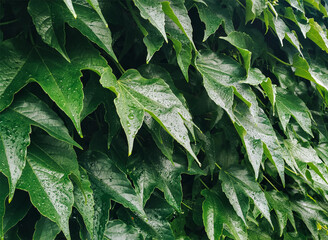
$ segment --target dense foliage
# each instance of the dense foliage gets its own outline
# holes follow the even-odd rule
[[[7,239],[205,239],[327,239],[328,227],[328,42],[327,33],[328,1],[312,0],[112,0],[1,0],[0,6],[0,239]]]

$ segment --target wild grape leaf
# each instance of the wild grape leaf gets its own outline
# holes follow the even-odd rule
[[[153,194],[147,203],[145,207],[145,211],[147,218],[141,217],[125,209],[120,208],[117,212],[118,217],[127,224],[135,228],[142,234],[144,239],[165,239],[171,240],[175,239],[171,228],[168,220],[173,212],[173,208],[161,197],[157,194]]]
[[[310,30],[306,33],[306,36],[310,39],[324,51],[328,53],[328,41],[326,32],[322,29],[320,25],[312,18],[310,19],[309,20],[309,25],[311,26]]]
[[[79,145],[72,140],[62,120],[43,102],[31,93],[23,93],[16,98],[14,103],[10,107],[0,114],[0,134],[1,138],[0,149],[0,169],[8,179],[9,185],[9,202],[12,199],[16,184],[22,173],[22,171],[25,165],[26,151],[27,146],[30,144],[30,140],[29,135],[31,131],[31,125],[33,125],[43,129],[52,136],[60,140],[79,147]]]
[[[142,157],[136,158],[136,157],[129,160],[127,168],[131,171],[130,177],[134,183],[137,192],[142,198],[144,206],[149,199],[155,188],[157,188],[164,192],[165,199],[170,205],[178,211],[181,211],[182,192],[181,179],[181,173],[190,174],[205,174],[196,166],[192,166],[188,171],[188,165],[186,159],[182,156],[174,155],[173,162],[166,158],[158,151],[147,152]]]
[[[305,16],[305,14],[299,11],[298,12],[294,12],[292,8],[289,7],[285,9],[285,14],[284,16],[288,19],[294,22],[300,29],[305,39],[307,35],[306,36],[307,32],[311,29],[311,27],[308,23],[308,19]],[[294,1],[297,2],[299,1]]]
[[[226,170],[221,170],[220,173],[219,178],[222,182],[222,189],[228,198],[231,204],[239,217],[246,223],[246,218],[249,207],[249,202],[248,198],[251,198],[258,209],[273,227],[270,217],[270,214],[267,200],[266,200],[264,192],[261,189],[259,185],[245,168],[237,167],[233,167]]]
[[[43,159],[47,159],[50,161],[56,162],[59,166],[63,168],[67,175],[73,174],[76,179],[80,180],[80,174],[79,167],[76,154],[72,146],[64,142],[56,140],[50,136],[46,135],[41,135],[41,134],[36,137],[32,139],[31,145],[40,151],[38,154],[43,155]],[[60,149],[60,151],[57,150]]]
[[[45,157],[44,153],[34,146],[30,146],[27,157],[27,162],[17,187],[28,192],[32,203],[39,211],[42,215],[57,223],[67,239],[70,239],[69,224],[69,219],[74,201],[73,190],[73,185],[64,169],[55,162],[50,159]]]
[[[228,34],[235,30],[232,22],[231,13],[231,12],[221,6],[220,3],[214,0],[204,0],[203,3],[199,2],[200,3],[196,2],[196,6],[198,10],[199,16],[201,20],[205,25],[206,26],[203,41],[206,41],[208,37],[215,33],[219,27],[223,24],[224,24],[224,28],[226,33]]]
[[[143,26],[146,32],[147,30],[147,34],[143,39],[143,41],[147,48],[147,52],[146,63],[149,63],[155,53],[156,52],[160,50],[163,45],[164,41],[162,36],[159,31],[152,26],[148,23],[147,23],[143,25]]]
[[[166,22],[166,30],[169,35],[169,39],[172,41],[176,54],[178,64],[186,80],[189,81],[188,70],[191,63],[192,55],[192,46],[189,40],[179,28],[169,19]]]
[[[220,56],[212,52],[208,51],[202,51],[198,56],[196,63],[197,68],[202,75],[204,83],[204,86],[209,96],[214,102],[225,110],[229,114],[230,118],[234,119],[232,109],[234,94],[233,84],[237,83],[245,78],[245,72],[243,68],[230,58],[224,56]]]
[[[3,232],[7,235],[10,230],[14,228],[27,214],[31,207],[31,204],[28,198],[28,195],[24,192],[20,192],[18,191],[10,204],[6,204],[6,210],[5,214],[3,218]],[[4,237],[1,234],[0,237]],[[7,239],[6,236],[5,239]]]
[[[318,230],[317,223],[319,223],[323,225],[327,225],[328,223],[328,219],[326,211],[324,211],[321,207],[311,200],[307,199],[303,199],[305,200],[295,200],[290,202],[293,211],[298,213],[305,224],[310,231],[312,235],[313,238],[317,240],[319,239],[318,234]]]
[[[183,105],[179,99],[174,95],[167,84],[160,78],[147,79],[142,77],[137,70],[130,69],[123,74],[117,82],[110,70],[105,71],[100,80],[102,85],[116,93],[117,97],[114,102],[123,127],[128,140],[129,150],[129,156],[132,151],[134,138],[142,124],[144,117],[146,111],[179,143],[198,161],[196,156],[192,151],[188,134],[188,130],[193,134],[192,122],[192,118],[188,110]]]
[[[70,61],[69,57],[67,54],[65,47],[65,36],[64,23],[61,18],[61,16],[51,13],[54,11],[51,2],[48,1],[32,0],[29,2],[28,9],[30,16],[31,14],[32,19],[37,31],[45,43],[54,48],[68,61]],[[71,4],[73,9],[72,2]],[[74,17],[76,18],[76,14]]]
[[[81,172],[81,189],[80,187],[75,185],[74,188],[74,207],[78,210],[82,217],[84,221],[86,228],[91,236],[94,236],[94,211],[95,213],[94,207],[95,203],[94,201],[93,192],[91,188],[91,184],[88,178],[88,176],[86,170],[82,168],[80,168]]]
[[[269,99],[274,111],[274,107],[276,104],[276,85],[272,84],[272,82],[270,78],[267,78],[266,80],[261,83],[261,87],[262,87],[266,94]]]
[[[99,5],[99,1],[97,0],[87,0],[87,1],[89,4],[97,13],[107,28],[108,28],[108,25],[102,13]]]
[[[256,17],[260,16],[264,9],[267,7],[266,2],[265,0],[246,0],[246,23],[251,20],[252,22]]]
[[[5,202],[8,196],[9,191],[8,190],[8,182],[5,176],[1,174],[0,175],[0,187],[1,185],[0,192],[0,236],[2,236],[4,235],[3,230],[3,218],[5,214]]]
[[[224,225],[226,225],[235,238],[239,240],[247,239],[247,233],[245,224],[241,220],[232,209],[224,195],[218,191],[209,190],[205,189],[201,193],[205,198],[202,206],[203,212],[203,220],[205,228],[207,235],[210,240],[218,239],[222,236],[223,230]]]
[[[235,31],[230,33],[225,37],[219,37],[227,41],[238,49],[243,58],[244,67],[245,67],[247,74],[249,70],[251,65],[251,59],[252,53],[256,51],[255,48],[255,43],[251,37],[247,34],[242,32],[237,32]]]
[[[317,173],[322,179],[324,181],[328,184],[327,180],[328,174],[327,170],[322,161],[318,156],[315,150],[310,146],[304,147],[299,144],[296,140],[284,140],[284,144],[290,155],[295,161],[297,164],[301,174],[305,177],[305,173],[307,170],[307,165]]]
[[[149,21],[161,34],[167,43],[167,38],[165,30],[165,14],[162,9],[162,5],[160,1],[156,0],[134,0],[135,5],[136,5],[140,12],[141,16],[145,19],[149,20]]]
[[[287,220],[289,220],[292,225],[296,231],[296,229],[295,222],[292,210],[291,211],[290,201],[287,195],[286,195],[281,192],[272,191],[268,192],[265,192],[265,195],[269,203],[274,210],[277,216],[280,229],[280,235],[281,237],[287,224]]]
[[[89,4],[85,1],[79,0],[73,0],[74,6],[77,13],[78,17],[74,17],[69,13],[64,5],[59,1],[51,1],[47,0],[43,1],[38,0],[34,0],[29,3],[29,11],[36,26],[37,31],[45,42],[57,50],[68,60],[68,57],[65,48],[65,35],[64,26],[65,22],[77,29],[84,35],[103,49],[117,62],[117,59],[113,51],[111,33],[105,20],[102,15],[96,0],[88,0]]]
[[[277,169],[280,177],[283,184],[285,184],[284,169],[284,157],[282,153],[282,149],[277,138],[274,130],[268,118],[262,109],[258,107],[255,113],[253,113],[244,104],[238,103],[233,113],[236,119],[236,123],[244,129],[248,135],[249,140],[251,140],[249,146],[255,145],[247,150],[248,155],[252,163],[252,155],[258,156],[257,152],[254,151],[260,147],[260,143],[254,140],[260,140],[263,144],[263,149],[266,156],[267,156]],[[254,166],[258,166],[253,164],[253,167],[255,171],[259,171]],[[258,163],[259,159],[255,158],[254,161]],[[258,154],[262,156],[262,151]]]
[[[327,73],[328,75],[328,70],[320,63],[315,61],[311,61],[310,64],[305,59],[295,55],[293,58],[293,67],[295,67],[295,75],[309,80],[313,82],[314,82],[322,87],[327,91],[328,91],[328,81],[326,77]]]
[[[177,0],[173,1],[171,0],[167,0],[169,1],[165,1],[161,2],[163,11],[179,28],[186,36],[192,44],[195,49],[195,47],[193,41],[192,32],[193,34],[193,29],[191,23],[191,21],[189,17],[188,12],[184,4],[184,0]]]
[[[63,0],[66,5],[66,6],[69,10],[75,19],[76,17],[77,19],[77,15],[74,9],[73,5],[72,0]]]
[[[83,164],[88,172],[91,179],[104,193],[110,196],[110,198],[117,202],[118,202],[134,211],[135,211],[142,215],[145,215],[141,199],[135,191],[127,177],[120,169],[116,167],[113,161],[106,155],[102,153],[98,152],[86,152],[83,156]]]
[[[33,240],[54,240],[61,230],[60,229],[56,223],[49,220],[48,218],[41,216],[39,220],[37,222],[35,226],[35,230],[33,236]]]
[[[128,240],[133,239],[138,240],[142,240],[144,239],[142,235],[137,229],[130,225],[125,224],[125,223],[120,220],[111,220],[113,221],[109,221],[105,232],[104,235],[107,239],[116,240]]]
[[[298,123],[303,129],[305,131],[312,136],[313,136],[311,129],[311,122],[312,116],[309,110],[305,104],[300,98],[289,92],[288,91],[281,88],[276,88],[276,106],[279,118],[284,130],[286,131],[286,127],[292,115]]]

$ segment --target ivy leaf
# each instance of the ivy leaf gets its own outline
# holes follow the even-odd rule
[[[0,150],[1,158],[0,170],[7,176],[9,184],[9,202],[12,199],[16,184],[22,173],[22,171],[25,165],[26,151],[27,146],[30,144],[30,140],[29,135],[31,131],[31,125],[39,127],[60,140],[76,146],[80,146],[72,140],[62,120],[43,102],[31,93],[25,93],[18,96],[10,108],[0,114],[0,120],[3,124],[0,124],[0,133],[1,139]]]
[[[103,15],[99,6],[99,4],[98,0],[87,0],[87,1],[89,4],[97,13],[107,28],[108,28],[108,25]]]
[[[132,158],[128,163],[128,169],[132,169],[130,176],[133,181],[137,191],[142,197],[144,206],[150,197],[155,188],[157,188],[164,192],[165,199],[170,205],[178,211],[181,211],[182,194],[181,179],[181,173],[192,174],[202,174],[202,171],[195,166],[188,170],[187,162],[186,159],[181,156],[174,155],[173,162],[172,162],[157,151],[151,151],[153,152],[148,152],[141,158]]]
[[[60,229],[56,223],[49,220],[48,218],[41,216],[41,217],[37,222],[35,226],[35,231],[33,235],[33,240],[54,240],[61,230]]]
[[[66,6],[69,10],[75,19],[76,17],[77,19],[77,15],[74,9],[73,5],[72,0],[63,0],[66,5]]]
[[[306,199],[302,200],[299,200],[291,201],[291,204],[293,211],[297,212],[300,216],[307,227],[310,231],[312,235],[313,238],[317,240],[319,239],[318,234],[318,230],[317,223],[324,224],[322,225],[327,225],[328,223],[328,218],[325,211],[319,206],[310,200]]]
[[[309,110],[303,101],[299,98],[293,94],[281,88],[276,88],[277,92],[276,93],[276,106],[279,118],[284,130],[286,131],[286,127],[292,115],[295,119],[303,129],[305,131],[313,137],[313,135],[311,129],[311,122],[312,116]]]
[[[311,61],[311,65],[303,58],[300,57],[296,55],[293,58],[293,67],[295,67],[295,75],[309,80],[313,82],[314,82],[322,87],[327,91],[328,91],[328,81],[326,77],[325,77],[328,72],[326,68],[322,66],[319,62]]]
[[[94,201],[93,192],[91,188],[91,184],[88,178],[88,176],[86,170],[82,168],[80,168],[81,172],[81,188],[77,186],[74,186],[74,207],[78,210],[82,217],[86,226],[87,230],[91,236],[94,236],[94,220],[93,222],[94,216],[94,207],[95,203]]]
[[[28,80],[37,82],[50,97],[71,119],[80,135],[82,135],[80,124],[80,116],[83,106],[83,97],[82,84],[80,80],[81,74],[81,69],[92,69],[100,74],[102,68],[106,66],[106,62],[92,46],[86,41],[82,39],[76,43],[69,45],[71,60],[71,64],[60,57],[48,48],[31,48],[29,55],[29,61],[24,67],[24,71],[27,71],[27,76],[24,74],[19,74],[22,70],[10,65],[8,71],[17,71],[11,78],[5,81],[10,81],[14,88],[10,93],[13,94],[26,84]],[[12,51],[16,51],[16,47],[20,44],[22,44],[22,39],[13,39],[11,46],[13,46]],[[13,95],[6,96],[9,103],[12,99]],[[12,55],[13,58],[8,61],[15,61],[17,56]],[[16,85],[16,83],[23,83],[23,85]]]
[[[252,52],[255,52],[255,43],[252,39],[248,34],[242,32],[238,32],[234,31],[234,32],[229,33],[227,37],[219,37],[227,41],[238,49],[242,56],[244,61],[244,66],[246,70],[247,74],[249,70],[251,65],[251,60]]]
[[[169,38],[172,42],[175,50],[178,64],[186,80],[189,81],[188,70],[191,63],[192,55],[192,47],[190,42],[188,39],[178,27],[169,19],[166,23],[166,30],[169,34]]]
[[[161,2],[163,11],[179,28],[186,36],[189,40],[195,49],[195,47],[193,41],[192,34],[193,30],[192,28],[191,21],[188,15],[188,12],[184,4],[184,0],[174,0],[176,1],[168,0],[170,1],[165,1]]]
[[[222,6],[220,6],[220,3],[214,0],[206,0],[202,3],[197,3],[196,1],[196,6],[198,10],[199,16],[201,20],[205,25],[206,27],[204,35],[203,42],[207,40],[209,36],[210,36],[216,32],[219,27],[223,24],[224,24],[224,28],[226,33],[228,34],[235,30],[231,19],[231,13],[226,8],[222,8]]]
[[[151,24],[159,31],[164,38],[167,43],[167,38],[165,30],[165,13],[163,12],[161,2],[157,0],[134,0],[134,2],[137,7],[140,11],[141,16],[145,19],[148,19]]]
[[[130,240],[128,239],[142,240],[143,238],[142,234],[135,228],[133,226],[125,224],[125,223],[120,220],[111,220],[113,221],[109,221],[104,235],[107,239],[116,240]]]
[[[129,155],[132,153],[133,143],[135,136],[142,124],[144,117],[146,111],[180,144],[198,161],[196,156],[191,148],[190,141],[188,134],[188,130],[193,133],[192,123],[192,119],[190,114],[180,101],[172,92],[167,84],[160,78],[147,79],[142,77],[137,70],[130,69],[124,73],[120,79],[117,82],[109,69],[103,74],[100,81],[103,86],[110,89],[118,95],[114,102],[123,127],[128,140],[129,150]]]
[[[69,226],[68,226],[74,200],[73,191],[73,185],[66,174],[64,169],[59,166],[55,162],[45,158],[44,154],[37,148],[30,146],[28,151],[27,162],[17,187],[28,192],[30,196],[32,204],[40,211],[40,213],[48,218],[52,221],[56,222],[64,234],[67,239],[70,239]]]
[[[52,14],[53,8],[51,2],[46,1],[34,0],[29,1],[28,9],[30,16],[31,14],[32,19],[37,31],[42,38],[45,43],[54,48],[68,61],[70,62],[69,56],[67,54],[65,47],[65,38],[64,23],[61,19],[60,15]],[[71,2],[70,2],[72,9],[74,8]],[[76,19],[76,15],[74,11],[74,16]]]
[[[287,222],[288,218],[295,230],[296,230],[295,222],[292,210],[291,211],[290,201],[287,195],[286,195],[281,192],[272,191],[268,192],[265,192],[265,195],[270,205],[271,205],[275,212],[277,216],[280,229],[280,235],[281,237],[287,224]],[[283,205],[281,204],[284,203]]]
[[[307,32],[306,36],[310,39],[324,51],[327,53],[328,53],[328,41],[326,33],[316,21],[312,18],[310,19],[309,20],[309,24],[311,27],[309,31]]]
[[[247,234],[246,227],[242,221],[231,208],[228,202],[225,197],[218,191],[209,190],[205,189],[201,193],[205,198],[202,206],[203,212],[203,220],[205,228],[207,235],[210,240],[218,239],[222,236],[223,230],[223,226],[226,225],[229,229],[229,230],[237,240],[247,239]]]
[[[233,167],[226,170],[221,170],[220,173],[219,178],[222,182],[222,187],[223,191],[227,196],[231,204],[234,208],[238,216],[246,223],[246,217],[249,207],[249,202],[248,198],[252,199],[255,205],[273,227],[270,217],[270,214],[268,204],[264,194],[256,181],[252,177],[250,173],[246,169],[238,167]]]
[[[147,35],[143,38],[143,41],[147,48],[147,52],[146,63],[149,63],[155,53],[155,52],[159,51],[162,46],[164,41],[159,31],[157,31],[154,27],[147,23],[147,24],[144,25],[145,31],[147,31]]]
[[[117,212],[120,219],[124,221],[127,225],[131,225],[135,228],[143,235],[144,239],[152,238],[155,239],[166,239],[171,240],[175,239],[171,228],[169,223],[167,219],[170,217],[173,212],[173,208],[161,197],[154,193],[145,206],[145,210],[147,218],[146,219],[137,215],[133,214],[132,212],[122,208]]]
[[[59,2],[50,1],[48,0],[42,1],[38,0],[34,0],[29,3],[29,12],[36,26],[37,30],[44,42],[53,47],[69,61],[69,59],[65,49],[65,35],[64,26],[65,22],[74,28],[78,29],[80,32],[106,51],[116,62],[117,60],[112,48],[112,40],[111,33],[104,18],[103,17],[96,0],[88,0],[89,4],[85,1],[79,0],[74,0],[73,3],[78,16],[73,18],[64,5]]]
[[[6,211],[3,220],[3,233],[6,233],[6,236],[11,229],[15,228],[15,227],[27,214],[30,209],[31,205],[27,195],[23,192],[17,192],[14,198],[10,204],[6,204]]]
[[[5,214],[5,202],[8,196],[8,182],[4,175],[0,174],[0,186],[2,186],[0,190],[0,235],[1,237],[4,236],[3,227],[3,218]]]
[[[127,177],[121,170],[117,168],[112,160],[106,155],[102,153],[98,152],[86,152],[83,157],[83,163],[85,167],[88,172],[91,179],[104,193],[110,196],[110,198],[117,202],[118,202],[129,208],[133,211],[135,211],[144,216],[145,214],[143,208],[142,202],[135,190],[131,185]],[[110,173],[110,175],[107,174]]]
[[[266,5],[266,1],[264,0],[246,0],[246,23],[251,20],[253,21],[256,17],[260,16],[263,11],[267,6]]]

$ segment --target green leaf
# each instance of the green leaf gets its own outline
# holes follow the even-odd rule
[[[160,78],[147,79],[142,77],[136,70],[130,69],[123,74],[119,81],[116,81],[111,72],[108,70],[103,74],[100,81],[103,86],[110,89],[118,95],[114,102],[123,127],[127,137],[129,146],[129,155],[132,153],[133,143],[135,136],[142,124],[144,118],[145,112],[148,112],[167,132],[191,154],[197,162],[197,158],[191,149],[190,140],[188,134],[188,130],[193,133],[192,119],[189,112],[172,92],[167,84]]]
[[[222,236],[223,230],[224,225],[228,227],[230,231],[237,240],[247,239],[246,227],[242,221],[231,208],[228,202],[224,196],[218,191],[208,190],[204,189],[201,193],[205,198],[202,206],[203,212],[203,220],[205,228],[207,235],[210,240],[218,239]]]
[[[76,146],[80,146],[72,140],[63,122],[47,105],[31,93],[26,93],[18,96],[10,108],[0,114],[0,120],[2,123],[0,126],[0,132],[1,140],[0,149],[1,159],[0,170],[7,176],[9,183],[9,202],[12,199],[16,184],[21,175],[23,169],[25,165],[26,151],[27,146],[30,144],[30,140],[29,135],[31,131],[31,125],[39,127],[60,140]]]
[[[5,202],[8,196],[8,187],[5,186],[8,186],[8,182],[4,175],[0,174],[0,186],[1,184],[0,193],[0,237],[4,235],[3,228],[3,218],[5,214]]]
[[[64,169],[48,158],[45,158],[44,153],[37,148],[31,146],[28,151],[27,162],[17,187],[28,192],[34,206],[38,209],[40,213],[48,218],[52,221],[56,222],[65,235],[66,239],[70,239],[69,226],[68,226],[74,200],[73,191],[73,185],[66,174]]]
[[[228,198],[231,204],[239,217],[246,223],[246,218],[249,207],[249,202],[248,198],[251,198],[258,209],[273,227],[270,217],[270,214],[267,200],[266,200],[264,192],[261,189],[258,183],[254,180],[249,172],[245,168],[237,167],[233,167],[226,170],[221,170],[220,173],[219,178],[222,182],[222,189]]]
[[[274,111],[274,107],[276,104],[276,87],[272,82],[270,78],[267,78],[265,82],[264,80],[261,84],[262,87],[270,101],[270,102],[273,107],[273,111]]]
[[[97,0],[87,0],[87,1],[97,13],[107,28],[108,28],[108,25],[103,15],[99,6],[99,1]]]
[[[311,27],[308,23],[308,19],[305,17],[304,13],[300,12],[301,11],[295,12],[294,12],[292,8],[289,7],[285,9],[285,14],[284,16],[295,23],[300,29],[305,39],[307,35],[306,36],[307,32],[311,29]],[[296,1],[294,2],[299,2],[297,1]]]
[[[291,202],[292,207],[293,211],[297,212],[311,233],[313,238],[317,240],[319,239],[318,235],[318,231],[317,224],[319,223],[324,225],[328,225],[328,218],[325,211],[313,201],[308,199],[303,199],[305,200],[295,200]]]
[[[64,23],[61,19],[60,15],[53,14],[53,8],[51,2],[39,0],[31,0],[28,6],[29,14],[31,15],[32,19],[37,31],[45,43],[54,48],[68,61],[70,61],[69,57],[67,54],[65,47],[65,40]],[[76,15],[74,11],[74,16],[76,19]],[[72,3],[70,3],[72,7],[73,8]]]
[[[81,188],[75,185],[74,188],[74,207],[78,210],[82,217],[88,231],[91,236],[94,236],[94,216],[95,212],[94,207],[95,204],[94,199],[93,192],[91,188],[91,184],[88,178],[88,176],[86,170],[82,168],[80,168],[81,172]]]
[[[254,49],[255,44],[251,37],[247,34],[242,32],[234,32],[236,31],[229,33],[227,37],[219,37],[227,41],[238,49],[243,58],[244,67],[245,67],[247,74],[249,70],[251,65],[251,56],[254,51],[255,53],[255,47]]]
[[[15,228],[15,227],[19,221],[20,222],[27,214],[30,209],[31,205],[30,200],[29,202],[28,198],[25,193],[19,192],[18,191],[11,203],[6,205],[6,211],[3,220],[3,233],[7,234],[10,229]]]
[[[170,1],[165,1],[161,2],[163,11],[178,27],[186,36],[192,44],[195,49],[195,47],[193,41],[192,33],[193,31],[190,18],[189,18],[187,9],[186,8],[184,4],[184,0],[174,0],[176,1],[168,0]]]
[[[76,17],[77,19],[77,15],[74,9],[73,5],[72,0],[63,0],[66,5],[66,6],[69,10],[75,19]]]
[[[142,196],[144,206],[156,187],[157,188],[164,192],[165,199],[170,205],[178,211],[181,211],[182,194],[181,179],[181,173],[192,174],[202,174],[201,170],[194,166],[188,171],[187,160],[181,156],[174,155],[173,162],[162,155],[157,151],[147,152],[141,158],[132,158],[128,163],[128,168],[131,172],[130,176],[134,184],[139,195]]]
[[[142,240],[143,238],[142,234],[135,228],[133,226],[125,224],[125,223],[119,220],[111,220],[113,221],[109,221],[104,236],[109,239],[114,240],[128,240],[133,239],[138,240]]]
[[[328,72],[326,68],[321,65],[323,64],[315,61],[311,61],[310,64],[305,59],[295,55],[293,58],[293,67],[295,67],[295,75],[309,80],[313,82],[314,82],[322,87],[327,91],[328,91],[328,81],[326,77],[325,77]]]
[[[169,38],[172,42],[175,50],[178,64],[186,80],[189,81],[188,70],[191,63],[192,55],[192,48],[191,44],[186,36],[181,31],[173,22],[173,21],[168,20],[166,24],[166,30],[169,34]]]
[[[286,131],[286,128],[291,116],[293,116],[298,123],[303,129],[305,131],[312,136],[313,136],[311,129],[311,122],[312,116],[309,110],[305,104],[300,98],[289,92],[281,88],[276,88],[277,92],[276,93],[276,106],[279,118],[284,130]]]
[[[173,212],[173,208],[161,197],[154,193],[145,206],[145,210],[147,218],[144,218],[136,215],[129,211],[119,209],[124,211],[118,211],[118,215],[120,219],[124,221],[126,224],[131,225],[135,228],[142,234],[144,239],[166,239],[171,240],[175,239],[171,228],[168,220],[170,216],[171,216]]]
[[[269,192],[265,192],[265,195],[270,205],[271,205],[275,212],[277,216],[280,229],[280,235],[281,237],[287,224],[287,223],[288,218],[290,222],[296,231],[294,216],[293,215],[292,209],[291,211],[290,201],[287,195],[286,195],[281,192],[271,191]]]
[[[33,235],[33,240],[54,240],[61,230],[60,229],[56,223],[49,220],[48,218],[41,216],[41,217],[37,222],[35,226],[35,231]]]
[[[148,34],[143,38],[143,41],[147,48],[147,52],[146,63],[149,63],[155,53],[156,52],[160,50],[163,45],[164,40],[163,39],[159,32],[155,29],[149,24],[146,24],[144,27]]]
[[[310,39],[324,51],[328,53],[328,43],[327,34],[316,21],[312,18],[310,19],[309,20],[309,25],[311,26],[310,30],[306,33],[306,36]]]
[[[165,15],[162,9],[162,6],[160,1],[156,0],[134,0],[135,5],[137,6],[140,11],[141,16],[145,19],[149,21],[161,34],[164,38],[167,43],[167,38],[165,30]]]
[[[210,36],[215,33],[222,24],[224,24],[224,28],[226,33],[228,34],[235,30],[232,22],[231,15],[230,11],[221,7],[220,3],[214,0],[206,0],[202,3],[196,3],[196,6],[198,10],[199,16],[201,20],[205,25],[206,26],[204,35],[203,42],[207,40],[209,36]]]
[[[86,152],[83,157],[83,163],[85,167],[88,172],[91,179],[104,193],[110,196],[110,198],[117,202],[118,202],[129,208],[133,211],[137,212],[142,215],[145,215],[141,199],[135,191],[128,179],[126,175],[116,167],[113,161],[106,155],[102,153],[96,152]]]
[[[252,21],[259,16],[260,16],[264,9],[267,7],[266,2],[265,0],[246,0],[246,24],[248,21]]]
[[[80,32],[106,51],[116,62],[117,60],[112,48],[112,40],[111,33],[97,3],[97,0],[88,0],[90,6],[87,1],[77,0],[73,1],[75,10],[76,10],[78,17],[74,17],[69,13],[64,5],[59,2],[46,0],[45,1],[33,0],[29,5],[29,11],[36,26],[38,32],[46,43],[58,50],[68,61],[69,59],[65,50],[65,38],[64,25],[66,21],[71,26],[79,30]]]

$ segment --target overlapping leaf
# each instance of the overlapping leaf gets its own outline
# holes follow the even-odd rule
[[[102,76],[100,80],[103,86],[110,89],[118,95],[115,101],[116,108],[127,137],[129,146],[129,155],[131,154],[133,146],[133,142],[136,134],[141,126],[143,121],[145,112],[147,112],[162,125],[163,128],[178,142],[197,160],[197,158],[191,149],[190,140],[188,134],[188,130],[193,133],[193,128],[191,115],[176,96],[172,92],[167,84],[160,78],[147,79],[142,77],[138,71],[131,69],[124,73],[121,78],[117,81],[109,69]]]

